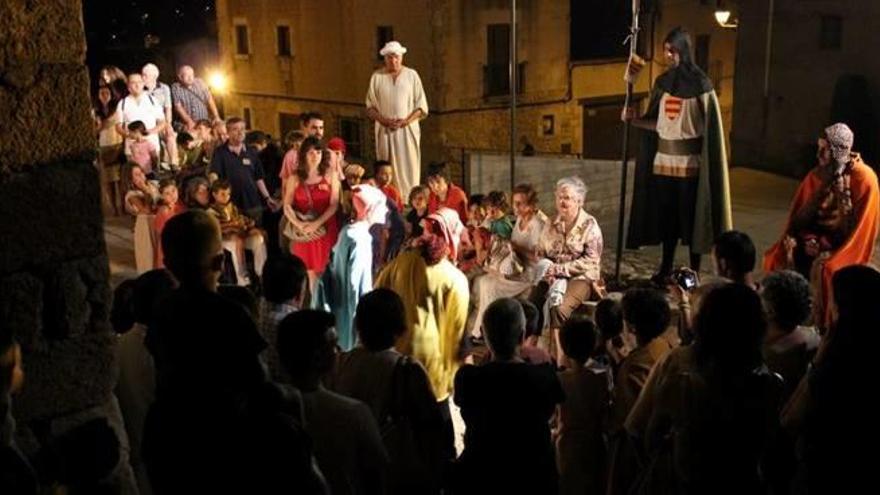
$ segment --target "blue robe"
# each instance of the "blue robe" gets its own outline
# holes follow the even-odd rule
[[[339,345],[342,351],[349,351],[355,346],[356,338],[353,327],[354,316],[358,302],[363,295],[373,289],[373,240],[367,224],[362,221],[344,226],[330,255],[330,261],[317,286],[314,308],[332,312],[335,317]]]

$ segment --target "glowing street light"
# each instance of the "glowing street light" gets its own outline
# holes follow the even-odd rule
[[[717,10],[714,15],[717,22],[721,27],[728,28],[735,28],[738,26],[738,22],[735,20],[731,22],[731,11],[727,10]]]
[[[216,91],[220,93],[224,93],[228,87],[228,80],[225,74],[218,71],[214,71],[209,74],[208,78],[208,82],[211,88]]]

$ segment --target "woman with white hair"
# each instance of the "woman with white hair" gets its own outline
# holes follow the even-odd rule
[[[544,308],[547,316],[544,327],[552,328],[557,357],[560,358],[558,331],[574,310],[593,296],[599,296],[601,275],[601,255],[603,247],[603,236],[597,220],[583,209],[587,188],[579,177],[574,176],[561,179],[556,183],[555,200],[557,215],[553,220],[545,225],[538,244],[538,255],[544,258],[542,265],[547,269],[543,271],[543,280],[535,287],[530,298],[539,308]]]

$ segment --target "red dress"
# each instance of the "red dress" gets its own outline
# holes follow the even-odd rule
[[[337,240],[338,234],[338,225],[335,214],[324,223],[326,230],[326,235],[313,241],[302,243],[291,243],[291,252],[303,260],[308,270],[319,273],[324,270],[328,262],[331,251]],[[295,211],[306,214],[309,210],[309,199],[305,188],[308,187],[311,194],[314,213],[320,217],[330,206],[332,186],[324,177],[320,182],[313,184],[307,184],[301,181],[295,190],[292,206]]]

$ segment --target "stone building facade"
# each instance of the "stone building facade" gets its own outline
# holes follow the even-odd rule
[[[506,80],[510,10],[508,0],[373,0],[329,0],[318,2],[303,0],[218,0],[217,7],[221,65],[231,78],[231,92],[225,96],[226,113],[247,116],[252,126],[279,135],[297,126],[296,115],[314,109],[325,114],[326,134],[341,135],[354,144],[355,153],[369,159],[373,156],[372,123],[366,119],[363,100],[371,72],[382,65],[377,53],[385,39],[397,39],[409,49],[404,63],[420,71],[432,113],[423,123],[422,143],[424,162],[440,159],[460,160],[463,152],[479,150],[509,150],[509,88]],[[629,20],[608,9],[626,9],[629,2],[599,3],[584,12],[576,6],[589,3],[570,0],[518,1],[518,55],[521,89],[518,95],[517,138],[520,147],[527,141],[539,152],[609,159],[619,155],[619,117],[624,91],[624,58],[619,54]],[[705,67],[718,85],[726,124],[730,123],[733,100],[733,65],[736,31],[723,29],[714,21],[715,0],[644,1],[642,53],[654,58],[635,88],[640,97],[647,94],[651,82],[662,70],[662,38],[673,26],[684,25],[700,40]],[[577,54],[572,50],[583,36],[613,48],[607,53]],[[613,29],[596,33],[595,8],[616,22]]]
[[[880,3],[875,0],[774,0],[738,0],[738,18],[736,108],[733,118],[734,132],[731,138],[734,162],[798,177],[815,164],[816,139],[822,129],[834,121],[846,121],[856,132],[855,148],[864,154],[869,163],[876,163],[880,156],[878,119],[880,115],[880,68],[873,52],[880,42],[880,34],[872,21],[880,16]]]
[[[84,60],[86,48],[82,19],[80,0],[25,1],[0,2],[0,202],[0,324],[13,333],[23,350],[26,377],[23,391],[13,399],[13,413],[17,423],[19,445],[28,456],[82,423],[95,418],[106,418],[118,437],[120,455],[115,477],[118,493],[134,493],[133,479],[127,464],[127,441],[113,392],[117,374],[114,353],[115,337],[108,322],[110,305],[109,269],[104,242],[98,175],[94,165],[95,143],[90,112],[89,82]],[[83,451],[81,456],[95,456],[97,452]]]

